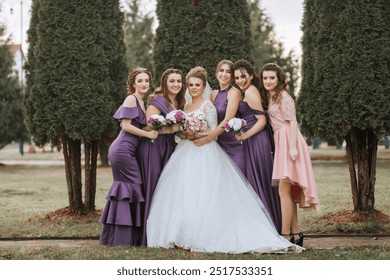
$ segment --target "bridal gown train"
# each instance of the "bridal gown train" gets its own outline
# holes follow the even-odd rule
[[[160,177],[153,197],[147,225],[147,231],[148,247],[156,247],[171,248],[175,246],[197,252],[212,252],[235,253],[255,252],[264,253],[295,251],[300,251],[304,248],[294,245],[278,234],[264,206],[239,169],[217,143],[213,141],[201,147],[196,147],[191,140],[181,140],[164,169]],[[209,126],[213,129],[217,126],[216,109],[210,101],[206,101],[196,110],[202,112],[206,115]]]

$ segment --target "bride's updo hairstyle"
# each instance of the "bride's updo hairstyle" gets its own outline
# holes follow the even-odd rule
[[[186,76],[186,82],[188,83],[189,78],[193,77],[198,78],[202,80],[204,84],[204,86],[206,86],[207,80],[207,72],[204,68],[200,66],[196,66],[190,70]]]

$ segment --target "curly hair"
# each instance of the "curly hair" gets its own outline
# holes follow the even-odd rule
[[[150,84],[152,79],[152,75],[151,73],[148,69],[141,67],[136,67],[132,69],[128,75],[127,86],[127,91],[129,95],[134,94],[135,92],[135,87],[134,87],[136,76],[141,73],[146,73],[149,77],[149,82]]]
[[[263,82],[263,75],[264,71],[272,71],[276,72],[276,75],[278,80],[278,84],[275,89],[275,93],[272,97],[272,101],[278,103],[280,102],[281,98],[281,93],[284,91],[289,92],[288,87],[288,85],[286,81],[286,76],[282,68],[278,65],[274,63],[266,63],[262,68],[260,72],[260,83],[261,91],[268,95],[269,97],[269,93],[265,88]]]
[[[234,62],[233,67],[234,71],[239,70],[240,70],[243,75],[245,69],[248,74],[253,76],[253,79],[251,80],[251,84],[256,87],[259,92],[261,99],[262,105],[265,111],[268,107],[268,103],[269,99],[267,95],[263,93],[260,87],[260,79],[258,75],[257,75],[253,66],[250,62],[244,59],[241,59]]]

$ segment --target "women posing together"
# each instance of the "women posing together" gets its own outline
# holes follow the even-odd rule
[[[151,77],[148,69],[136,68],[130,72],[128,82],[129,96],[113,117],[121,121],[121,132],[111,146],[109,154],[114,178],[101,219],[103,229],[99,244],[162,247],[168,248],[176,246],[195,251],[236,253],[251,252],[270,252],[302,249],[303,237],[298,225],[295,202],[299,202],[301,207],[317,208],[318,200],[307,147],[296,125],[293,103],[288,105],[289,115],[282,113],[286,108],[283,97],[287,96],[285,81],[283,71],[279,74],[279,68],[262,70],[260,82],[249,62],[242,60],[233,63],[225,59],[217,65],[216,76],[219,82],[219,89],[212,91],[210,100],[204,98],[207,81],[207,73],[202,67],[194,67],[186,76],[186,83],[191,99],[191,103],[185,104],[182,73],[176,69],[168,69],[162,75],[159,88],[149,97],[146,112],[142,97],[149,89]],[[207,125],[200,131],[180,131],[179,123],[156,131],[149,128],[146,120],[154,114],[166,116],[170,111],[182,109],[188,114],[202,115]],[[224,131],[225,123],[235,117],[244,119],[247,125],[242,133],[237,134]],[[179,135],[182,139],[176,147],[175,135]],[[240,90],[230,85],[234,78]],[[276,81],[276,86],[269,85],[268,80]],[[271,124],[275,132],[275,147],[272,133]],[[264,111],[269,104],[269,115]]]

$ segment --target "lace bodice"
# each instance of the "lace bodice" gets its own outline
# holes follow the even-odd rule
[[[275,132],[277,130],[289,123],[287,121],[295,120],[296,118],[296,113],[294,100],[292,98],[287,92],[283,92],[282,95],[280,103],[276,103],[272,102],[269,107],[268,111],[270,118],[272,127]]]
[[[214,130],[217,126],[218,124],[217,115],[217,111],[214,105],[210,100],[206,100],[201,104],[199,108],[198,108],[192,112],[185,111],[188,115],[193,114],[199,114],[203,115],[207,125],[206,128],[210,131]],[[197,133],[195,137],[197,138],[208,134],[208,132],[200,132],[202,133]]]
[[[196,111],[203,113],[205,115],[208,126],[211,130],[214,130],[217,126],[218,124],[216,107],[214,105],[210,100],[206,100],[206,101],[202,103],[202,104]]]

